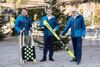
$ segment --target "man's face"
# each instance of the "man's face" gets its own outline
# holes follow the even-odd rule
[[[74,16],[78,13],[76,11],[72,11],[72,16]]]
[[[28,15],[28,11],[26,10],[22,10],[22,14],[23,16],[27,16]]]
[[[47,11],[47,15],[50,16],[52,13],[51,9],[48,9]]]

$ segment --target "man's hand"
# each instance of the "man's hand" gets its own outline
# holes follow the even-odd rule
[[[44,29],[44,27],[41,27],[41,29]]]
[[[21,33],[25,31],[26,30],[24,29],[19,32]]]
[[[30,28],[30,31],[33,32],[33,28]]]
[[[60,34],[59,37],[61,38],[65,38],[65,35]]]
[[[56,33],[56,29],[52,29],[55,31]]]
[[[44,27],[40,27],[41,29],[39,30],[43,31],[44,29]]]
[[[61,34],[59,36],[61,39],[63,35]]]

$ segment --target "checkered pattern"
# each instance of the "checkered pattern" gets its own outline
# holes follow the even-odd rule
[[[33,61],[33,59],[36,59],[35,53],[35,49],[34,46],[23,46],[22,49],[22,56],[23,60],[29,61]]]

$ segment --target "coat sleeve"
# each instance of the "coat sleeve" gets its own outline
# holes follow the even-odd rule
[[[44,26],[43,22],[44,20],[44,16],[40,21],[40,27],[43,28]]]
[[[20,29],[21,30],[19,26],[19,18],[17,18],[15,22],[15,30],[19,33],[20,33]]]
[[[84,17],[82,15],[82,24],[81,22],[82,30],[82,36],[85,37],[86,33],[86,26],[84,21]]]
[[[70,18],[67,23],[66,26],[62,32],[61,35],[65,35],[66,31],[67,32],[71,25],[71,18]]]

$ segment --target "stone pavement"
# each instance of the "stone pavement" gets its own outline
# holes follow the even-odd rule
[[[84,44],[83,47],[83,56],[82,61],[80,65],[76,65],[76,63],[72,62],[74,63],[70,62],[71,58],[69,56],[66,52],[67,51],[63,50],[55,51],[54,57],[55,61],[53,62],[52,62],[48,60],[46,61],[48,62],[38,62],[41,60],[42,56],[42,50],[41,50],[37,47],[36,46],[36,51],[37,63],[26,63],[22,65],[21,63],[20,65],[19,52],[19,47],[18,40],[15,36],[15,38],[5,40],[5,41],[0,42],[0,67],[100,67],[100,46],[99,47],[100,43],[100,41],[99,41],[94,44],[98,43],[99,44],[96,46],[97,45],[93,45],[92,41],[93,43],[93,41],[84,40],[83,43]],[[89,45],[90,43],[90,41],[92,45]],[[88,47],[87,45],[88,44]]]

